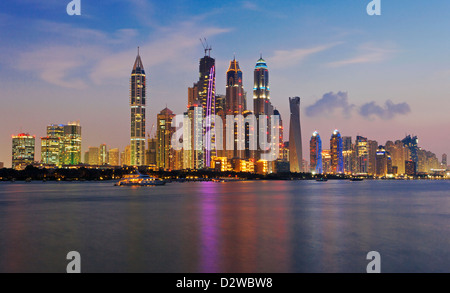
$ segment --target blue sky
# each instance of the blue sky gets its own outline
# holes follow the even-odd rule
[[[212,55],[217,61],[217,92],[225,94],[225,72],[235,53],[244,74],[244,88],[248,92],[247,103],[252,111],[253,68],[261,52],[269,65],[272,102],[281,112],[285,125],[289,124],[288,96],[302,97],[302,120],[303,140],[306,147],[313,131],[319,130],[326,148],[332,132],[336,127],[345,136],[364,135],[383,144],[388,140],[402,139],[406,133],[418,134],[421,146],[438,154],[450,153],[450,137],[447,130],[450,125],[450,57],[449,19],[450,4],[446,1],[428,1],[382,0],[382,16],[368,16],[365,9],[370,0],[316,1],[312,0],[280,1],[174,1],[112,0],[105,2],[82,0],[82,15],[69,17],[66,13],[67,0],[17,0],[0,2],[0,161],[10,165],[11,134],[22,131],[44,137],[47,124],[80,120],[83,127],[83,149],[103,143],[123,149],[129,141],[128,80],[138,45],[149,80],[148,131],[152,128],[157,113],[167,106],[178,114],[184,111],[187,101],[187,87],[198,79],[198,60],[204,55],[199,39],[206,37],[213,48]]]

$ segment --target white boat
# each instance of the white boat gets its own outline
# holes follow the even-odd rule
[[[136,170],[137,174],[133,174],[125,175],[120,181],[115,184],[117,186],[158,186],[165,185],[165,181],[148,175],[144,175],[140,173]]]

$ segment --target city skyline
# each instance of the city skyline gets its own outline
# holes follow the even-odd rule
[[[36,11],[46,11],[45,17],[24,8],[29,1],[22,3],[0,3],[0,33],[5,42],[0,47],[3,57],[0,66],[2,108],[0,138],[0,161],[10,166],[11,135],[24,131],[39,138],[45,136],[45,127],[59,121],[80,120],[83,127],[83,154],[89,146],[103,143],[124,150],[128,140],[128,117],[123,110],[129,86],[125,82],[129,73],[130,59],[134,59],[138,45],[149,64],[146,68],[150,77],[149,94],[150,112],[147,119],[153,123],[166,102],[175,113],[184,113],[186,97],[186,89],[197,74],[195,68],[201,53],[200,37],[206,37],[213,48],[212,55],[216,60],[216,94],[225,94],[225,72],[234,51],[244,74],[244,89],[247,93],[247,104],[253,87],[250,75],[261,52],[271,69],[271,99],[285,121],[290,113],[286,98],[297,94],[302,97],[302,129],[307,135],[303,137],[303,145],[308,145],[310,134],[316,130],[324,134],[338,128],[343,135],[360,135],[383,143],[390,138],[401,138],[410,133],[419,136],[421,146],[436,153],[438,157],[447,152],[450,138],[445,136],[437,141],[436,132],[450,122],[446,114],[449,103],[448,63],[443,52],[436,49],[445,47],[448,41],[439,37],[438,27],[449,22],[441,14],[434,15],[433,21],[420,25],[413,21],[414,17],[427,18],[422,13],[428,9],[444,11],[449,4],[431,4],[424,6],[415,0],[407,7],[393,3],[384,3],[387,13],[377,19],[369,18],[363,9],[366,3],[361,3],[361,7],[326,1],[312,5],[283,3],[276,5],[264,1],[259,5],[249,1],[237,1],[236,17],[243,20],[250,16],[274,15],[262,29],[273,41],[269,42],[256,39],[260,28],[256,28],[248,20],[244,21],[245,31],[216,17],[230,13],[226,8],[197,5],[197,13],[187,8],[185,25],[156,17],[153,24],[144,24],[145,20],[138,19],[139,10],[131,3],[121,16],[118,3],[99,8],[90,3],[84,3],[83,10],[87,17],[71,18],[64,14],[66,3],[56,4],[53,0],[36,7]],[[98,17],[106,13],[118,16],[119,20],[110,28],[101,25]],[[428,40],[427,45],[409,47],[412,38],[408,37],[412,32]],[[150,12],[165,11],[170,4],[142,1],[153,7]],[[394,15],[406,12],[408,16],[401,25],[396,24]],[[169,18],[173,20],[185,12],[177,9]],[[242,41],[240,45],[228,43],[232,36]],[[316,36],[304,32],[316,25]],[[358,32],[353,29],[355,22],[361,26]],[[289,129],[288,122],[285,131],[285,142]],[[83,59],[96,66],[90,68]],[[18,66],[13,66],[12,60],[18,60]],[[24,25],[33,29],[21,30]],[[38,159],[40,150],[35,150]],[[283,30],[286,34],[276,34]]]

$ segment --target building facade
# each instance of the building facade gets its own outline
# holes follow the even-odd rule
[[[322,174],[323,172],[322,151],[322,142],[319,134],[316,130],[313,134],[310,141],[310,169],[311,173]]]
[[[290,168],[291,172],[299,173],[304,171],[302,164],[303,159],[302,148],[302,137],[301,133],[300,110],[300,97],[295,97],[293,98],[289,98],[290,108],[290,122],[289,145],[289,156]]]
[[[34,163],[35,159],[35,137],[24,133],[12,136],[12,168],[18,170],[23,170],[28,165]]]

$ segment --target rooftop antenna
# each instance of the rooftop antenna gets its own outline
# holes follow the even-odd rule
[[[203,40],[201,38],[200,40],[204,49],[205,53],[205,57],[206,56],[210,57],[210,52],[211,54],[212,47],[208,45],[207,40],[205,37]]]

